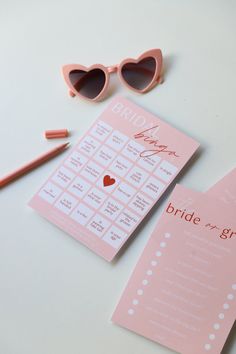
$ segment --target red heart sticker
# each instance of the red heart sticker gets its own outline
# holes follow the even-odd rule
[[[108,175],[105,175],[103,179],[103,181],[104,187],[112,185],[116,182],[114,178],[112,178]]]

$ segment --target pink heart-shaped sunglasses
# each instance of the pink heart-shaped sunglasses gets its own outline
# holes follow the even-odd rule
[[[122,83],[130,89],[139,93],[144,93],[153,88],[156,84],[161,83],[162,57],[162,53],[160,49],[152,49],[144,53],[136,59],[124,59],[120,64],[108,67],[106,67],[100,64],[95,64],[89,67],[88,68],[78,64],[71,64],[63,66],[62,70],[64,78],[69,88],[69,92],[72,97],[76,96],[76,95],[91,101],[98,101],[103,99],[107,91],[109,82],[109,75],[114,72],[117,72]]]

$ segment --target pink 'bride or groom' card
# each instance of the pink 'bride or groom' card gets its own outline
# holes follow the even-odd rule
[[[42,215],[105,259],[111,261],[121,247],[157,201],[199,146],[197,142],[133,103],[121,97],[116,97],[107,108],[92,125],[69,154],[51,175],[32,199],[29,204]]]
[[[214,196],[218,198],[222,201],[226,203],[230,203],[230,204],[235,206],[236,204],[236,168],[234,168],[234,169],[207,191],[208,194]]]
[[[131,277],[112,318],[114,322],[163,345],[183,354],[220,353],[235,319],[236,305],[236,229],[235,208],[207,194],[200,193],[177,186],[172,194],[163,214],[152,235]],[[225,183],[230,180],[226,178],[221,182]],[[219,189],[215,187],[215,192]]]

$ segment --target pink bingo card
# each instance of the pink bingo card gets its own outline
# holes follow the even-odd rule
[[[235,319],[236,303],[236,229],[235,208],[209,195],[187,189],[177,185],[166,206],[163,214],[149,240],[136,266],[112,318],[113,322],[163,345],[181,354],[197,354],[206,353],[219,354],[221,351]]]
[[[145,110],[126,99],[121,97],[116,97],[82,137],[73,149],[46,181],[28,204],[42,215],[99,255],[110,262],[119,250],[167,188],[199,146],[197,142]]]

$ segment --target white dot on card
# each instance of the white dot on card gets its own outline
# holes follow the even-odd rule
[[[147,270],[146,274],[148,275],[152,275],[153,271],[152,273],[152,270],[148,269],[150,270]]]
[[[144,279],[142,282],[143,285],[147,285],[148,284],[148,280]]]
[[[225,319],[223,318],[225,317],[223,313],[220,313],[218,317],[221,319]]]
[[[211,349],[211,345],[209,344],[205,344],[205,348],[204,346],[205,350],[207,350],[207,351]]]
[[[215,339],[215,335],[214,334],[210,334],[209,337],[210,340],[214,340]]]
[[[133,302],[134,305],[138,305],[139,301],[136,299],[134,299]]]
[[[233,290],[236,290],[236,284],[233,284],[232,287]]]
[[[151,265],[154,266],[156,266],[157,265],[157,261],[151,261]]]
[[[129,309],[128,312],[129,315],[133,315],[134,314],[134,310],[133,309]]]
[[[159,257],[163,254],[159,251],[157,251],[156,254],[157,257]]]
[[[137,292],[138,295],[143,295],[143,290],[142,289],[138,289]]]
[[[234,299],[234,295],[232,294],[228,294],[227,298],[230,300],[233,300]]]
[[[166,247],[166,243],[165,242],[161,242],[160,245],[161,248],[165,248]]]
[[[165,238],[170,238],[171,237],[170,233],[165,233]]]
[[[219,330],[220,329],[220,325],[217,323],[215,323],[213,327],[215,328],[213,329]]]
[[[225,303],[223,306],[224,309],[229,309],[230,305],[229,307],[229,304]]]

